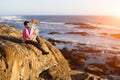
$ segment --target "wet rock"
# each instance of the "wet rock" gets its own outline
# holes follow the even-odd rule
[[[105,65],[106,64],[89,64],[84,70],[87,72],[92,73],[98,75],[105,75],[107,73],[108,69]]]
[[[57,40],[49,38],[48,41],[55,45],[55,43],[60,43],[67,44],[71,44],[72,42],[67,41]]]
[[[108,62],[105,63],[108,65],[113,68],[120,67],[120,58],[116,56],[112,57]]]
[[[110,80],[119,80],[120,78],[119,74],[118,76],[116,75],[109,75],[107,79]]]
[[[110,73],[113,74],[120,75],[120,67],[115,67],[117,68],[112,68]]]
[[[69,65],[66,59],[64,58],[59,50],[46,40],[43,38],[39,38],[41,41],[41,48],[42,48],[46,51],[50,53],[46,55],[44,55],[43,56],[42,51],[37,48],[33,45],[22,42],[22,36],[21,31],[18,30],[14,28],[4,25],[0,25],[0,80],[46,80],[49,78],[52,80],[71,80],[70,75],[70,71]]]
[[[102,51],[101,50],[94,47],[94,45],[90,45],[86,43],[87,44],[82,44],[81,46],[81,44],[78,46],[75,47],[77,48],[79,52],[87,52],[90,53],[88,52],[93,53],[101,53]]]
[[[114,74],[119,74],[120,76],[120,71],[119,73],[120,67],[120,58],[116,56],[112,57],[110,61],[106,62],[107,65],[111,67],[111,72],[109,73]]]
[[[92,74],[79,71],[73,70],[72,73],[71,78],[72,76],[72,80],[103,80],[103,78],[97,76]]]
[[[52,35],[57,34],[62,34],[58,32],[49,32],[51,33],[47,33]]]
[[[79,25],[80,27],[78,28],[83,28],[96,29],[100,29],[98,27],[90,25],[91,24],[81,23],[69,22],[68,23],[64,23],[66,24]]]
[[[88,58],[84,53],[74,51],[74,50],[69,51],[67,48],[62,48],[64,49],[60,50],[64,56],[69,62],[71,65],[71,67],[72,69],[77,68],[82,68],[85,64],[85,63]]]
[[[101,35],[108,36],[108,33],[100,33]]]
[[[69,32],[66,34],[78,34],[83,36],[87,36],[90,35],[86,32]]]

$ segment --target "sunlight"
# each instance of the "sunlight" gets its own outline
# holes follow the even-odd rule
[[[114,8],[112,8],[114,12],[113,13],[114,15],[119,16],[120,16],[120,6],[117,2],[117,4],[114,4],[116,5],[112,7]]]
[[[114,13],[116,16],[120,16],[120,9],[116,9]]]

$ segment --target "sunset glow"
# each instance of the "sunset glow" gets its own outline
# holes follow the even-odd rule
[[[116,8],[114,12],[114,15],[119,16],[120,16],[120,8],[118,9]]]

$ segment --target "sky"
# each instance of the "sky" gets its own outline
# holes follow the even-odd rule
[[[120,15],[120,0],[0,0],[0,15]]]

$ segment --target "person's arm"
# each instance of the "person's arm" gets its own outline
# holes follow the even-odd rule
[[[38,30],[37,26],[35,26],[35,30],[34,33],[38,35],[39,29]]]
[[[31,25],[30,34],[31,35],[32,35],[34,31],[33,25],[32,27]]]

